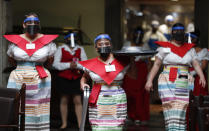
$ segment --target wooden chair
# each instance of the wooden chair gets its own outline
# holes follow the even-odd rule
[[[18,131],[18,128],[20,131],[24,131],[25,124],[24,126],[25,120],[25,90],[26,86],[27,85],[23,84],[20,90],[8,88],[0,88],[0,106],[1,104],[0,113],[0,129],[1,131],[9,129],[14,129],[14,131]]]
[[[189,131],[196,131],[197,126],[197,124],[200,131],[205,131],[209,129],[209,96],[201,96],[203,95],[198,96],[194,96],[192,92],[190,92],[190,98],[189,102],[190,100],[189,107]]]

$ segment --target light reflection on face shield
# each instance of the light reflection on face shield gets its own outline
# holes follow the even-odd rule
[[[100,39],[102,40],[98,40],[97,44],[96,42],[96,47],[98,52],[103,59],[107,59],[110,54],[112,50],[111,49],[111,45],[110,41],[105,39]]]
[[[31,36],[33,36],[40,32],[40,22],[37,17],[29,17],[24,20],[25,27],[25,31]]]

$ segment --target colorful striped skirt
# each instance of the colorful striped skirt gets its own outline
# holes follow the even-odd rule
[[[25,130],[28,131],[49,131],[50,129],[50,105],[51,85],[51,76],[49,72],[45,69],[46,73],[47,73],[48,77],[43,79],[40,79],[35,67],[36,63],[30,62],[21,62],[23,63],[18,63],[18,65],[16,69],[11,72],[8,82],[7,88],[15,88],[20,89],[22,84],[25,83],[26,85],[26,91],[25,112]]]
[[[127,114],[127,104],[126,95],[123,89],[121,88],[119,83],[112,83],[110,86],[106,85],[102,85],[101,89],[97,102],[96,106],[89,106],[89,120],[93,131],[120,131],[124,128],[123,127]]]
[[[166,131],[185,131],[187,126],[186,125],[186,111],[189,101],[189,91],[194,88],[194,84],[192,80],[190,81],[189,82],[188,78],[191,77],[188,73],[188,67],[186,66],[166,66],[163,71],[160,75],[158,81],[158,89],[160,97],[162,101],[163,110],[165,121]],[[177,76],[175,81],[173,82],[169,81],[169,76],[170,68],[173,67],[177,68]],[[184,76],[185,77],[180,77],[180,76]]]

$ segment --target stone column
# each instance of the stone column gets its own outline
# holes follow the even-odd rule
[[[124,0],[105,0],[105,33],[109,34],[112,38],[113,48],[116,49],[120,49],[122,47],[123,43],[123,35],[124,31],[123,26],[124,8]]]
[[[12,28],[11,15],[10,1],[2,0],[0,0],[0,87],[6,87],[8,79],[8,74],[3,73],[3,71],[7,66],[8,68],[8,66],[7,53],[6,55],[8,43],[3,37],[3,35],[7,32],[11,31]]]

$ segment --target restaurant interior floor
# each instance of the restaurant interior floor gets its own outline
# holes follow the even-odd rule
[[[136,124],[132,121],[128,121],[128,120],[126,121],[124,131],[162,131],[166,130],[164,128],[164,122],[163,117],[162,108],[160,104],[151,104],[150,107],[150,120],[146,123],[148,124],[142,125],[144,124]],[[72,125],[72,126],[64,130],[67,131],[78,131],[79,129],[74,125]],[[85,129],[85,131],[91,131],[91,130],[89,125],[87,125]],[[56,128],[52,129],[50,130],[52,131],[59,131],[59,129],[54,129]]]

